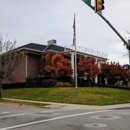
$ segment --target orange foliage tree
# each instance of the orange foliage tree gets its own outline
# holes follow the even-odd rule
[[[115,82],[119,80],[119,81],[123,80],[124,82],[126,79],[130,79],[130,74],[129,70],[125,70],[124,71],[123,66],[122,66],[118,63],[113,62],[109,63],[103,63],[101,66],[101,74],[105,75],[103,76],[109,79],[110,83],[110,84],[114,84]]]
[[[100,70],[97,64],[96,65],[96,61],[95,58],[90,58],[82,56],[81,58],[80,56],[80,60],[79,60],[77,68],[78,76],[84,77],[85,76],[88,78],[95,78],[100,72]]]
[[[46,58],[43,58],[39,65],[38,70],[40,75],[43,75],[50,78],[57,78],[63,76],[69,76],[73,73],[70,62],[68,59],[64,58],[64,56],[60,54],[52,52],[48,52],[45,57]]]

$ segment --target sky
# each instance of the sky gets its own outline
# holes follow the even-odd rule
[[[48,40],[54,39],[57,41],[57,45],[62,46],[67,46],[73,44],[73,32],[74,12],[76,16],[76,45],[90,49],[108,54],[108,61],[119,62],[121,65],[129,63],[129,57],[125,54],[129,53],[121,40],[102,18],[97,15],[94,11],[81,0],[22,0],[0,0],[0,33],[4,38],[7,34],[10,41],[16,39],[17,41],[16,47],[18,47],[30,43],[35,43],[42,44],[46,45]],[[104,4],[105,8],[102,12],[102,15],[110,22],[126,41],[130,39],[130,35],[126,31],[130,32],[130,0],[104,0],[105,2]],[[91,0],[93,7],[94,5],[94,0]]]

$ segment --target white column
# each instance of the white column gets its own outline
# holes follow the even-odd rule
[[[27,71],[28,67],[27,64],[28,60],[27,57],[27,53],[26,56],[26,78],[27,76]]]
[[[95,77],[95,83],[98,83],[98,77],[99,76]]]
[[[108,83],[108,79],[106,78],[104,78],[106,86]]]
[[[71,66],[73,70],[73,74],[71,76],[74,81],[74,69],[75,71],[74,64],[74,53],[71,53]]]
[[[95,76],[95,83],[98,83],[98,74],[96,78]],[[98,59],[99,58],[94,58],[96,59],[96,65],[97,63],[99,68]]]

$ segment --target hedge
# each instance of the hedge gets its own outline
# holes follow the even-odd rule
[[[27,83],[14,83],[12,84],[4,84],[2,85],[2,89],[7,89],[20,88],[24,88],[26,84]]]
[[[48,79],[44,77],[27,77],[26,80],[26,86],[24,87],[55,87],[56,86],[56,82],[58,82],[54,79]]]

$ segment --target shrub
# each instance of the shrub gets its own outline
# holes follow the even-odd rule
[[[69,83],[71,82],[57,82],[56,85],[58,87],[71,87],[73,85]]]
[[[23,83],[16,83],[8,84],[4,84],[2,85],[2,89],[7,89],[20,88],[24,88],[25,86],[25,82]]]
[[[54,79],[48,79],[44,77],[27,77],[26,80],[26,87],[52,87],[56,86],[56,80]]]
[[[62,82],[71,82],[71,77],[69,76],[60,76],[62,77],[58,77],[57,80],[57,81]]]

